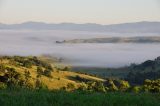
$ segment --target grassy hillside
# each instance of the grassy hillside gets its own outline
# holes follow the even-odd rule
[[[118,68],[104,68],[88,67],[73,67],[72,70],[78,72],[86,73],[91,74],[97,76],[99,76],[103,78],[113,78],[118,79],[116,78],[124,79],[128,81],[132,84],[132,83],[137,84],[143,84],[144,80],[147,79],[153,80],[158,79],[160,78],[160,57],[155,58],[157,59],[152,60],[148,60],[140,64],[132,64],[129,66]]]
[[[76,78],[77,76],[83,78],[87,80],[94,81],[104,81],[103,79],[87,75],[69,71],[69,67],[64,67],[66,66],[60,67],[55,65],[54,62],[45,57],[31,57],[33,56],[28,57],[24,57],[16,56],[12,57],[6,56],[2,56],[4,57],[0,57],[0,80],[6,80],[6,82],[11,79],[7,78],[9,79],[5,79],[10,73],[10,71],[15,74],[15,77],[13,75],[10,77],[14,77],[16,80],[19,80],[19,83],[23,81],[24,84],[26,80],[28,80],[29,86],[36,87],[36,85],[37,81],[38,81],[50,89],[59,89],[67,87],[68,85],[69,84],[75,87],[75,89],[79,87],[82,83],[82,82],[76,80]],[[16,74],[19,77],[16,79]],[[27,77],[29,78],[26,78]]]
[[[0,59],[0,102],[1,106],[45,106],[43,105],[52,106],[107,106],[142,106],[140,105],[147,106],[156,106],[160,105],[159,103],[160,99],[160,79],[150,80],[146,79],[142,85],[135,86],[131,86],[128,81],[120,79],[112,79],[108,78],[104,79],[100,78],[90,75],[80,73],[72,72],[70,71],[70,67],[63,66],[57,65],[53,61],[46,57],[36,57],[30,56],[26,57],[16,56],[2,56]]]

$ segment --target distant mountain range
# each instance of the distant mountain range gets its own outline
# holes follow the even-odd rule
[[[27,22],[20,24],[4,24],[0,23],[0,30],[5,29],[6,29],[14,30],[19,29],[17,30],[22,29],[41,30],[64,30],[79,31],[83,31],[100,32],[110,32],[127,33],[160,33],[160,22],[150,22],[145,21],[141,22],[131,23],[118,24],[106,25],[94,24],[90,23],[84,24],[66,23],[54,24],[50,24],[39,22]]]

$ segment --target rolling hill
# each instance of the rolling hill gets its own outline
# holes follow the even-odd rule
[[[25,57],[19,56],[1,56],[0,59],[0,102],[2,106],[17,106],[21,105],[26,106],[30,105],[37,106],[52,105],[61,106],[65,105],[72,106],[91,106],[96,105],[94,106],[105,105],[117,105],[123,106],[124,104],[129,105],[139,105],[144,104],[148,106],[152,105],[155,106],[159,105],[160,79],[154,80],[150,80],[146,79],[143,85],[135,86],[131,86],[127,81],[120,79],[104,79],[92,76],[86,74],[82,74],[74,72],[70,72],[69,67],[57,67],[55,63],[46,57],[41,57],[29,56]],[[149,61],[142,64],[146,67],[151,64],[157,64],[159,57],[157,62]]]
[[[124,79],[130,83],[132,85],[139,85],[143,84],[146,79],[153,80],[159,79],[160,77],[160,57],[155,58],[157,59],[151,60],[145,60],[147,61],[140,63],[142,64],[134,64],[134,63],[128,66],[117,68],[104,68],[88,67],[73,67],[73,71],[85,73],[87,73],[99,76],[103,78],[107,78],[120,79]]]
[[[60,89],[65,88],[70,85],[74,87],[74,89],[78,88],[81,84],[85,84],[80,81],[76,79],[77,77],[83,79],[83,80],[94,81],[104,81],[104,79],[99,78],[87,75],[74,72],[70,72],[68,67],[58,67],[53,63],[55,62],[48,62],[48,59],[43,57],[34,57],[30,56],[26,57],[16,56],[12,57],[8,56],[4,56],[0,57],[0,82],[10,83],[13,84],[17,84],[17,83],[22,85],[27,82],[27,86],[35,88],[37,83],[40,83],[47,87],[49,89]]]

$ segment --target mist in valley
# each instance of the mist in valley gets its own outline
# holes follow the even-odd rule
[[[130,43],[112,44],[114,43],[100,44],[96,43],[92,44],[57,44],[54,42],[59,41],[74,39],[82,39],[99,37],[109,37],[124,36],[122,37],[129,36],[158,36],[158,34],[150,33],[116,33],[98,32],[76,31],[51,30],[0,30],[0,54],[3,55],[20,55],[24,56],[33,55],[40,56],[38,55],[48,54],[53,56],[54,57],[60,58],[64,59],[63,64],[68,64],[73,66],[94,67],[119,67],[128,65],[132,63],[140,63],[144,61],[149,59],[153,59],[159,56],[160,50],[160,44],[156,44],[152,43],[148,44],[136,44]]]

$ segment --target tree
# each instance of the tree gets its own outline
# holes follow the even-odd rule
[[[17,72],[16,72],[15,68],[11,68],[7,67],[6,70],[7,70],[7,74],[6,72],[4,76],[6,79],[6,81],[9,86],[16,85],[18,85],[19,81],[20,74]]]
[[[38,66],[37,69],[37,76],[38,78],[41,77],[42,73],[43,75],[43,71],[42,67]]]
[[[104,84],[105,84],[105,86],[109,88],[110,91],[118,91],[119,90],[118,87],[117,87],[112,79],[107,79]]]
[[[160,91],[160,79],[155,80],[151,80],[147,79],[144,81],[143,90],[146,92],[159,93]]]
[[[5,83],[1,82],[0,83],[0,91],[2,89],[6,89],[7,87],[7,85]]]
[[[45,70],[44,71],[44,75],[48,77],[52,77],[51,72],[51,71],[47,69]]]
[[[106,92],[105,86],[104,86],[102,82],[96,82],[95,89],[96,91],[101,92]]]
[[[70,69],[70,68],[66,66],[61,70],[64,71],[69,71]]]
[[[133,87],[132,91],[135,93],[138,93],[142,91],[142,87],[140,86],[137,86]]]
[[[31,68],[32,67],[32,63],[28,60],[26,60],[23,62],[23,66],[27,68]]]
[[[129,85],[128,81],[121,80],[120,83],[120,88],[118,88],[122,91],[125,91],[129,89],[130,87],[130,83]]]
[[[43,83],[42,82],[40,79],[36,79],[36,84],[35,82],[36,89],[48,89],[48,87]]]
[[[75,85],[72,83],[68,83],[67,85],[67,89],[70,90],[74,90],[75,89]]]
[[[31,78],[31,75],[29,71],[25,70],[25,75],[24,73],[25,77],[25,85],[23,85],[27,88],[33,88],[33,84],[28,80]]]
[[[25,75],[26,79],[28,79],[32,76],[30,76],[30,72],[26,70],[25,71]]]

